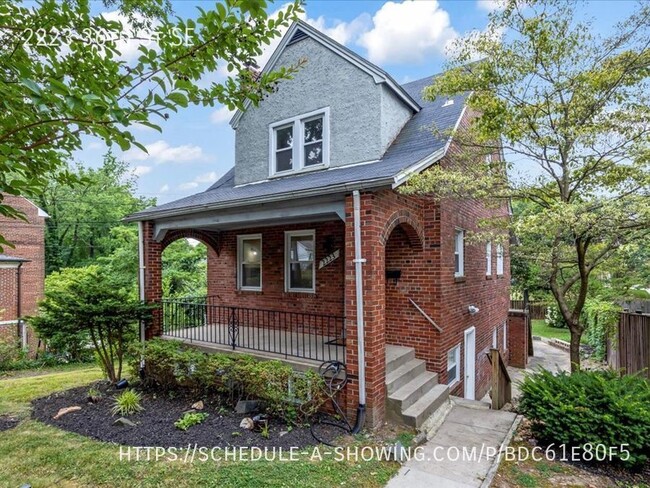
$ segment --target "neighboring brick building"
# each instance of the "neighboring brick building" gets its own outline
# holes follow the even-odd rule
[[[38,341],[31,329],[27,328],[19,333],[18,319],[36,313],[38,302],[44,297],[45,259],[44,238],[46,214],[27,199],[4,194],[5,203],[23,212],[27,221],[0,217],[0,234],[16,247],[6,247],[0,257],[0,338],[6,340],[17,339],[29,346],[30,350],[35,350]]]
[[[230,123],[236,131],[236,165],[207,191],[131,215],[127,220],[141,222],[141,290],[146,301],[162,301],[162,251],[178,238],[196,238],[208,246],[208,299],[170,301],[155,313],[145,335],[180,338],[209,350],[242,350],[263,357],[278,357],[303,367],[329,360],[344,360],[350,381],[343,396],[348,413],[353,414],[364,391],[368,422],[376,426],[387,417],[418,427],[450,394],[475,399],[488,393],[490,368],[486,353],[493,345],[508,357],[509,260],[508,242],[470,243],[465,235],[477,229],[479,219],[491,216],[508,217],[508,208],[488,209],[481,202],[468,200],[440,201],[401,195],[396,189],[411,177],[435,164],[456,165],[459,150],[451,139],[434,135],[432,125],[443,131],[465,126],[472,116],[464,109],[464,96],[430,102],[422,99],[422,90],[431,83],[431,77],[399,86],[388,74],[300,21],[289,30],[265,69],[307,58],[305,67],[255,108],[236,114]],[[365,369],[359,367],[359,341],[363,337]],[[363,309],[363,336],[356,314]],[[365,376],[365,389],[360,391],[361,375]]]

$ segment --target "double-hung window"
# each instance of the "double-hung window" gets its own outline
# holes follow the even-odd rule
[[[270,126],[270,175],[281,175],[310,168],[325,167],[329,165],[329,109],[325,108],[320,110],[275,123]]]
[[[447,360],[447,384],[450,385],[459,381],[460,377],[460,345],[455,346],[455,347],[448,351]]]
[[[496,268],[497,275],[503,275],[504,273],[504,249],[502,244],[497,244],[496,253]]]
[[[262,238],[261,234],[255,234],[253,235],[242,235],[238,236],[238,288],[243,290],[262,291]]]
[[[289,231],[285,232],[285,290],[299,292],[315,292],[315,233],[312,229],[307,231]]]
[[[454,239],[454,277],[464,277],[464,230],[460,229],[456,229]]]

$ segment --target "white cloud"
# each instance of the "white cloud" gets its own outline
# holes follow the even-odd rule
[[[134,32],[134,29],[127,16],[116,10],[114,11],[100,13],[105,20],[121,22],[122,26],[122,34],[124,38],[116,42],[116,47],[121,54],[118,59],[129,62],[138,58],[142,53],[138,50],[139,46],[143,44],[149,49],[159,50],[159,46],[154,40],[150,40],[155,28],[159,24],[158,20],[153,22],[150,28],[142,31]],[[141,21],[145,18],[135,13],[136,20]],[[142,39],[133,39],[134,35]]]
[[[178,146],[170,146],[165,140],[159,140],[153,143],[145,145],[148,154],[137,148],[133,148],[124,153],[124,159],[132,161],[152,161],[158,164],[169,162],[178,162],[205,161],[207,158],[201,147],[191,144],[186,144]]]
[[[217,173],[213,171],[196,176],[192,181],[180,184],[179,189],[183,190],[187,190],[196,188],[202,184],[209,184],[214,183],[217,179]]]
[[[430,1],[406,1],[402,3],[386,2],[373,16],[373,28],[360,36],[359,44],[367,49],[370,61],[380,64],[389,63],[417,63],[422,62],[431,56],[444,55],[449,43],[459,35],[451,25],[449,14],[439,6],[436,0]]]
[[[478,9],[483,11],[490,12],[497,10],[503,7],[503,2],[500,0],[477,0],[476,5]]]
[[[165,184],[160,188],[159,193],[166,193],[168,192],[170,188],[168,184]]]
[[[227,122],[231,119],[234,114],[234,111],[229,110],[227,106],[223,106],[211,113],[210,119],[212,123],[217,124],[221,124]]]
[[[345,45],[357,39],[360,35],[368,30],[372,25],[371,16],[367,13],[363,13],[351,21],[346,22],[335,20],[333,26],[327,28],[324,16],[320,16],[315,19],[308,18],[303,13],[303,20],[336,41]]]
[[[138,177],[145,175],[151,172],[152,171],[152,167],[151,166],[143,165],[139,165],[135,167],[134,167],[132,171],[133,174]]]

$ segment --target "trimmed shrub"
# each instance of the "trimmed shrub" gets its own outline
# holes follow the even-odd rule
[[[536,438],[545,444],[577,446],[587,449],[602,445],[616,449],[623,445],[630,455],[612,450],[614,459],[627,467],[640,467],[650,458],[650,382],[639,376],[619,376],[614,371],[580,371],[573,374],[562,372],[555,375],[545,369],[525,377],[521,387],[522,395],[518,409],[531,421],[532,431]]]
[[[316,372],[310,371],[303,374],[295,371],[288,365],[277,360],[267,361],[258,361],[248,355],[206,354],[179,341],[158,339],[154,339],[146,342],[144,353],[145,367],[143,386],[150,388],[166,390],[189,390],[193,392],[219,394],[233,401],[244,398],[262,400],[268,412],[289,422],[296,423],[308,418],[315,413],[325,400],[323,382]],[[139,369],[140,363],[141,346],[133,348],[131,352],[131,367],[136,374]]]

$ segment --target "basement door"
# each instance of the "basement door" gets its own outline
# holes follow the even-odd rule
[[[476,353],[475,355],[476,348],[475,344],[476,340],[476,334],[475,327],[472,327],[464,331],[464,396],[466,399],[473,400],[475,399],[475,380],[476,372],[475,363]]]

